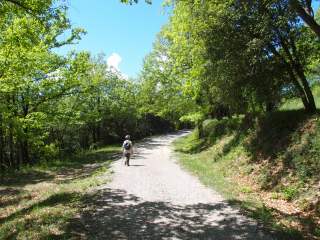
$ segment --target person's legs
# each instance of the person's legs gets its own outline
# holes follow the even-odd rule
[[[126,158],[125,165],[129,166],[130,154],[131,153],[126,153],[125,156]]]
[[[127,154],[123,153],[124,163],[125,166],[127,163],[126,159],[126,155]]]

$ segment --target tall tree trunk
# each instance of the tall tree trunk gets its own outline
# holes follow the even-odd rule
[[[97,142],[96,129],[95,124],[92,124],[90,127],[92,135],[92,139],[93,143],[96,143]]]
[[[307,112],[309,108],[309,102],[307,98],[306,94],[303,88],[298,80],[295,75],[292,69],[291,70],[291,66],[288,65],[288,72],[292,82],[297,90],[299,95],[305,108]]]
[[[101,122],[97,123],[95,130],[96,132],[97,141],[101,141],[101,130],[100,123]]]
[[[291,68],[294,76],[291,76],[291,78],[295,79],[294,83],[300,93],[300,95],[304,105],[306,111],[310,113],[315,113],[316,111],[316,107],[313,95],[309,84],[305,76],[303,68],[300,62],[299,57],[297,53],[295,44],[294,39],[290,38],[291,39],[285,39],[281,36],[280,35],[281,43],[282,47],[289,61],[285,61],[289,68]],[[297,81],[296,77],[297,75],[300,81]],[[291,49],[292,51],[289,50]]]
[[[308,106],[306,109],[307,111],[311,113],[315,113],[316,111],[316,107],[313,94],[310,87],[309,83],[305,75],[305,72],[303,67],[300,61],[298,52],[297,51],[296,47],[295,42],[292,36],[291,36],[288,41],[292,49],[292,52],[293,58],[291,59],[293,68],[294,68],[296,73],[299,77],[302,84],[303,89],[305,93],[306,97],[308,101]]]
[[[31,162],[30,163],[29,152],[29,145],[27,140],[20,140],[19,143],[20,147],[19,151],[20,157],[20,162],[24,164],[30,164]]]
[[[304,92],[308,102],[308,106],[306,108],[307,112],[311,113],[315,113],[316,111],[316,107],[314,97],[311,90],[310,86],[305,76],[304,72],[301,68],[301,66],[297,65],[295,67],[297,75],[298,75],[303,87]]]
[[[8,141],[9,147],[9,166],[12,167],[16,167],[14,161],[14,146],[13,131],[13,127],[11,122],[9,125],[9,134],[8,138],[9,137]]]
[[[290,4],[293,9],[312,30],[320,39],[320,26],[315,20],[313,15],[311,6],[309,6],[306,8],[304,8],[298,0],[290,0]],[[312,2],[310,1],[309,1],[310,3]],[[310,5],[309,3],[308,5]]]
[[[29,151],[28,133],[28,126],[25,126],[23,129],[23,134],[22,138],[20,142],[20,151],[22,154],[22,159],[21,159],[23,164],[28,164],[32,162],[30,162]],[[22,105],[23,115],[25,119],[29,113],[29,105],[28,100],[27,102],[23,96],[22,97],[23,103]]]
[[[0,172],[3,172],[4,170],[4,137],[3,128],[2,119],[2,115],[0,112]]]

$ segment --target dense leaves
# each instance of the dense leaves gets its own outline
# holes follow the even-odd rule
[[[168,74],[172,76],[166,85],[177,86],[185,96],[191,96],[195,103],[200,107],[202,114],[219,118],[236,114],[261,111],[271,111],[277,108],[283,100],[292,97],[300,97],[307,112],[315,112],[316,108],[310,85],[316,83],[310,74],[315,67],[318,57],[318,40],[309,27],[303,25],[299,16],[292,6],[292,1],[283,0],[265,1],[212,1],[183,0],[174,2],[174,9],[170,21],[160,34],[161,42],[168,42],[165,51],[161,56],[165,56],[167,67],[161,69],[161,75],[145,68],[145,77],[153,73],[154,79],[161,79]],[[199,108],[193,106],[192,112],[199,113]],[[158,49],[156,44],[154,52]]]
[[[109,68],[103,55],[95,57],[85,52],[72,52],[67,56],[57,55],[54,50],[64,45],[77,42],[85,31],[80,28],[73,28],[66,15],[67,7],[63,1],[1,1],[0,40],[0,169],[18,168],[23,164],[31,164],[46,160],[50,161],[63,154],[70,154],[84,148],[95,148],[99,145],[117,141],[130,132],[135,138],[171,129],[171,123],[144,110],[137,99],[141,86],[133,81],[124,79],[121,73]],[[68,32],[70,37],[64,37]]]
[[[24,1],[2,0],[0,6],[0,164],[1,170],[52,159],[62,154],[69,154],[84,148],[94,148],[99,145],[117,141],[128,133],[136,137],[140,137],[201,122],[206,117],[220,118],[240,114],[276,110],[283,100],[294,97],[300,98],[308,112],[315,112],[316,108],[311,89],[312,84],[318,84],[319,68],[319,40],[313,28],[303,24],[303,18],[297,8],[297,1],[284,0],[258,1],[204,1],[194,0],[164,1],[173,4],[173,10],[168,24],[163,27],[156,40],[152,51],[146,56],[140,76],[137,80],[128,80],[113,69],[108,68],[103,55],[94,56],[86,52],[72,52],[65,56],[56,55],[55,49],[67,44],[78,42],[86,30],[79,28],[74,28],[67,17],[67,5],[65,1],[41,0]],[[302,1],[299,4],[316,23],[319,15],[314,14],[309,1]],[[130,4],[139,2],[122,0],[123,3]]]

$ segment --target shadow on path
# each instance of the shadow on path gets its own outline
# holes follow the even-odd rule
[[[222,239],[271,239],[264,237],[260,228],[250,220],[240,220],[234,217],[230,212],[230,208],[227,203],[221,202],[214,204],[205,204],[201,203],[197,204],[183,206],[175,205],[165,202],[156,202],[142,201],[137,197],[124,191],[120,190],[106,188],[99,190],[93,194],[86,197],[85,203],[86,209],[81,216],[81,221],[85,226],[79,234],[87,239],[185,239],[213,239],[217,240]]]

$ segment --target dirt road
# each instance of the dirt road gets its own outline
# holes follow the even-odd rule
[[[82,217],[87,232],[90,239],[191,239],[221,239],[225,240],[238,239],[273,239],[262,232],[261,227],[254,221],[244,216],[237,210],[229,206],[219,194],[201,184],[197,178],[184,171],[176,162],[170,148],[171,141],[186,133],[180,133],[147,139],[136,146],[135,154],[130,167],[126,167],[121,159],[112,165],[113,174],[111,182],[95,191],[89,199],[89,210]]]

